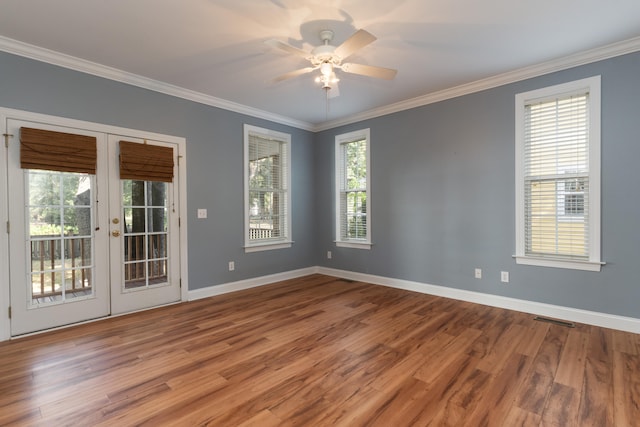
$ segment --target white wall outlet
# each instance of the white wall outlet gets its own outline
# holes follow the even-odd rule
[[[332,253],[331,251],[327,251],[327,259],[332,259]]]
[[[235,265],[234,261],[229,261],[228,266],[229,271],[234,271],[235,269]]]
[[[197,218],[200,219],[206,219],[207,217],[207,209],[197,209]]]
[[[481,279],[482,277],[482,269],[480,268],[475,268],[474,275],[475,278],[477,279]]]
[[[509,272],[507,271],[501,271],[501,282],[506,283],[510,282],[509,281]]]

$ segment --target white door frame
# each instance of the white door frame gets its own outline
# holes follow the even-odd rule
[[[7,200],[8,202],[8,172],[7,147],[5,147],[5,134],[7,134],[7,121],[6,112],[0,108],[0,133],[2,136],[2,144],[0,147],[0,205],[2,208],[0,210],[0,342],[10,338],[10,322],[8,314],[10,303],[9,260],[9,235],[6,229],[8,221],[9,210]]]
[[[188,293],[187,206],[186,167],[186,142],[185,138],[95,123],[0,107],[0,130],[2,135],[7,134],[7,120],[10,119],[41,122],[59,126],[84,129],[111,134],[125,135],[137,138],[158,140],[170,142],[177,144],[178,150],[178,185],[179,199],[177,200],[180,216],[179,238],[180,242],[180,253],[181,301],[188,301]],[[7,186],[8,161],[4,135],[2,139],[3,143],[0,150],[0,202],[3,207],[0,212],[0,342],[11,338],[9,314],[10,302],[9,261],[9,236],[6,229],[8,222],[8,206],[9,190]],[[9,143],[19,143],[17,134],[9,139]]]

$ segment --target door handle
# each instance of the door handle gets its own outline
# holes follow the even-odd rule
[[[115,231],[111,231],[113,232],[111,233],[113,237],[119,237],[120,235],[120,231],[116,230],[113,230]]]

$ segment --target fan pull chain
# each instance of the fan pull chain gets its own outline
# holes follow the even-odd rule
[[[325,121],[327,121],[329,116],[330,109],[329,104],[329,88],[323,88],[325,93],[325,102],[326,106],[325,117]]]

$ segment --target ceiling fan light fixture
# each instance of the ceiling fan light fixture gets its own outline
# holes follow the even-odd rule
[[[273,47],[303,58],[310,62],[310,66],[290,72],[275,78],[272,82],[277,82],[314,71],[319,70],[320,74],[314,79],[316,83],[321,83],[324,90],[334,88],[334,94],[338,94],[337,83],[340,80],[336,77],[335,70],[339,69],[343,72],[390,80],[394,78],[397,71],[393,69],[354,63],[342,63],[344,59],[376,40],[376,37],[365,30],[359,29],[346,40],[338,46],[332,45],[333,31],[329,30],[320,30],[320,37],[322,44],[313,48],[309,53],[280,41],[276,40],[268,40],[267,44]]]
[[[332,64],[329,63],[329,62],[325,62],[321,64],[320,69],[322,75],[328,78],[330,78],[333,72],[333,69]]]

